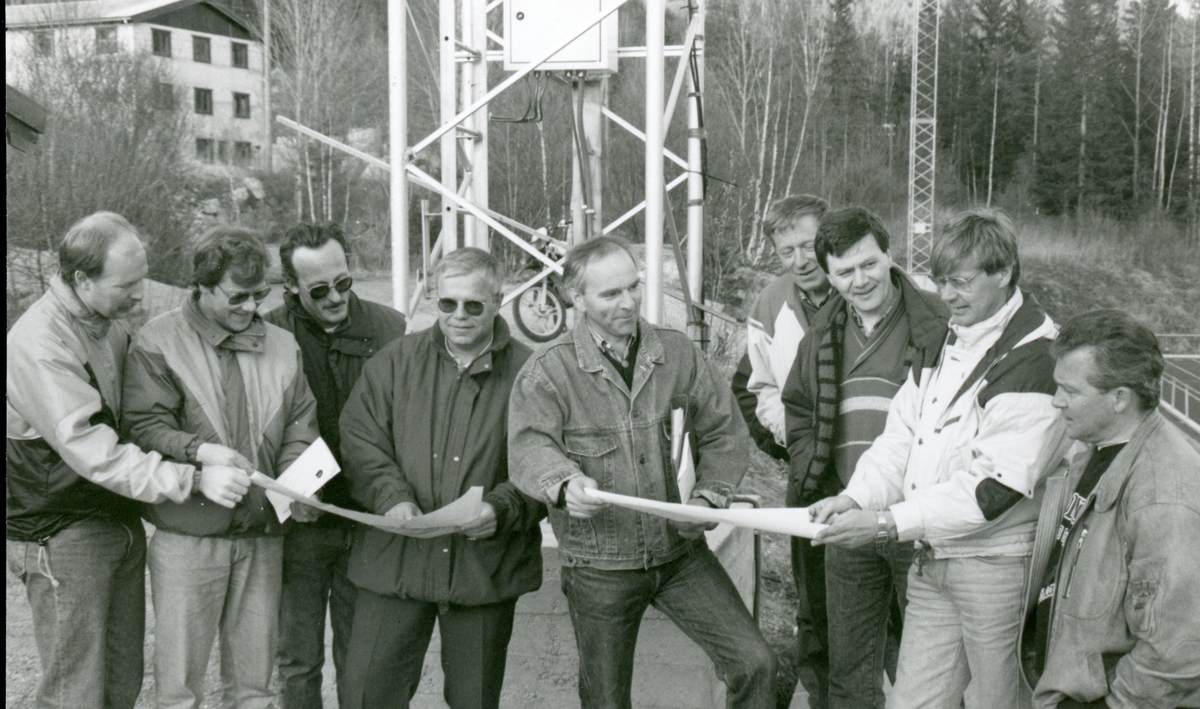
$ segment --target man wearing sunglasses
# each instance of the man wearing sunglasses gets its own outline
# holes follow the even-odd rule
[[[501,265],[491,254],[476,248],[460,248],[441,258],[431,279],[437,291],[438,321],[432,328],[399,338],[368,362],[344,409],[340,423],[342,452],[354,497],[372,512],[403,520],[438,510],[477,485],[485,490],[482,515],[456,534],[421,539],[365,528],[351,554],[349,577],[358,587],[342,704],[345,709],[388,709],[407,706],[416,691],[435,621],[440,631],[445,700],[451,709],[484,709],[498,707],[517,597],[538,588],[541,582],[541,536],[538,524],[546,508],[517,490],[509,480],[506,438],[509,394],[519,368],[531,354],[527,347],[511,339],[507,323],[498,315],[503,279]]]
[[[343,407],[368,358],[405,332],[405,316],[388,306],[360,299],[351,289],[352,282],[347,261],[349,249],[343,230],[337,223],[299,223],[286,232],[279,248],[284,281],[283,305],[267,313],[263,319],[294,334],[303,354],[305,376],[316,400],[319,432],[345,470],[346,464],[339,451],[338,421]],[[285,534],[279,658],[284,705],[291,709],[321,709],[322,670],[325,660],[325,635],[327,607],[333,630],[333,659],[339,693],[344,685],[345,662],[357,590],[347,577],[351,543],[357,525],[344,517],[322,514],[313,508],[298,504],[292,506],[295,522]],[[352,499],[347,475],[337,475],[321,489],[321,500],[348,509],[364,510]]]
[[[915,358],[908,376],[891,402],[884,430],[861,456],[843,492],[809,506],[814,521],[831,523],[813,542],[849,549],[899,542],[916,544],[914,561],[908,573],[906,612],[895,683],[888,705],[897,708],[961,706],[1012,709],[1028,704],[1028,695],[1021,697],[1017,647],[1024,587],[1029,570],[1044,472],[1065,455],[1064,428],[1051,402],[1055,387],[1051,345],[1058,329],[1030,293],[1017,287],[1020,273],[1015,227],[1004,214],[983,210],[959,214],[944,227],[933,251],[932,272],[950,316],[950,332],[935,359]]]
[[[218,442],[232,448],[270,478],[285,470],[317,437],[316,404],[305,380],[299,347],[290,332],[264,322],[257,311],[270,290],[265,281],[269,254],[255,231],[221,225],[202,235],[194,251],[192,295],[183,306],[152,320],[136,335],[125,367],[123,432],[134,442],[174,460],[193,461],[205,442]],[[156,617],[155,666],[157,705],[160,709],[196,707],[203,701],[205,672],[215,636],[220,635],[222,675],[226,702],[233,707],[266,707],[275,700],[270,681],[275,662],[283,552],[282,527],[263,490],[251,485],[229,509],[198,498],[146,506],[144,515],[157,528],[147,552]]]

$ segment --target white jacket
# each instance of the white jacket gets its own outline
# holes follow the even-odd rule
[[[781,392],[794,363],[800,341],[810,326],[801,302],[804,297],[791,275],[786,273],[775,278],[756,298],[747,321],[747,349],[751,367],[746,389],[757,396],[756,417],[773,435],[779,445],[786,446],[786,427]]]
[[[924,540],[932,546],[936,558],[974,556],[1031,554],[1039,504],[1035,498],[1042,469],[1036,460],[1046,447],[1060,458],[1066,453],[1065,429],[1051,403],[1055,387],[1049,347],[1058,329],[1033,298],[1018,290],[994,317],[966,328],[953,327],[935,366],[911,374],[891,403],[885,430],[862,457],[844,493],[864,509],[892,510],[901,541]],[[985,518],[977,494],[980,483],[990,478],[1025,497],[990,522]]]

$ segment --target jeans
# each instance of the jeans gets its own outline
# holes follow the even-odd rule
[[[79,521],[40,543],[9,541],[5,544],[10,571],[24,584],[32,613],[33,628],[43,672],[35,695],[38,709],[132,709],[142,686],[144,669],[143,652],[145,621],[145,574],[146,538],[140,521],[123,524],[95,517]]]
[[[506,665],[508,644],[511,637],[516,600],[478,606],[443,604],[381,596],[360,588],[355,611],[352,640],[348,657],[347,677],[342,709],[406,709],[417,690],[425,657],[436,621],[441,634],[441,657],[444,676],[443,697],[451,709],[494,709],[498,708]]]
[[[1022,692],[1017,646],[1023,596],[1030,560],[1028,556],[933,559],[913,564],[908,575],[907,606],[892,709],[927,708],[957,709],[964,704],[972,709],[1017,709],[1028,705],[1028,692]]]
[[[288,531],[284,541],[279,651],[279,670],[282,683],[283,706],[289,709],[321,709],[322,670],[325,660],[325,634],[327,605],[333,628],[333,659],[338,687],[339,705],[343,704],[341,691],[345,676],[345,662],[353,620],[357,588],[346,577],[353,529],[344,526],[324,527],[298,523]]]
[[[616,708],[627,709],[632,706],[631,694],[634,654],[641,619],[651,604],[666,615],[708,654],[727,689],[727,706],[741,708],[773,708],[776,659],[724,569],[710,550],[699,541],[681,558],[644,570],[599,570],[587,566],[561,567],[562,587],[568,602],[580,656],[579,687],[582,709]]]
[[[808,692],[810,709],[827,709],[829,705],[829,643],[825,561],[826,547],[812,545],[808,539],[793,537],[791,541],[792,570],[798,598],[797,616],[798,670],[798,679]]]
[[[275,664],[281,587],[283,541],[281,537],[230,538],[189,536],[157,529],[150,542],[148,555],[153,603],[156,617],[154,666],[158,709],[197,709],[204,698],[204,678],[213,641],[220,630],[221,707],[241,709],[266,709],[275,705],[269,681]]]
[[[826,585],[829,626],[829,707],[838,709],[885,708],[882,680],[885,671],[894,675],[896,657],[890,652],[900,635],[899,623],[905,606],[908,571],[913,557],[913,543],[890,542],[881,549],[873,545],[853,549],[833,546],[827,548],[825,557]]]

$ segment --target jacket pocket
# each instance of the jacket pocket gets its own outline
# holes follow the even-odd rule
[[[1128,626],[1133,633],[1143,637],[1154,634],[1156,623],[1156,613],[1165,560],[1160,558],[1134,560],[1130,564],[1130,579],[1125,598],[1125,616]]]
[[[618,444],[618,436],[614,433],[594,431],[587,432],[564,432],[564,445],[568,457],[577,464],[586,476],[596,480],[601,490],[613,490]]]

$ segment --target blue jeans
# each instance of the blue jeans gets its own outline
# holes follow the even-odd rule
[[[145,532],[139,520],[126,525],[98,518],[88,518],[62,530],[42,543],[8,541],[6,550],[10,569],[24,584],[32,612],[33,628],[43,673],[35,696],[38,709],[132,709],[141,688],[144,670],[143,653],[145,621]]]
[[[774,686],[776,659],[725,570],[703,542],[698,542],[682,557],[650,569],[620,570],[599,570],[587,566],[561,567],[562,588],[567,598],[580,656],[579,687],[582,709],[630,708],[634,652],[642,617],[651,604],[667,616],[708,654],[727,689],[727,707],[766,709],[775,705]]]
[[[298,523],[288,531],[284,541],[279,653],[279,666],[284,704],[287,709],[321,709],[322,670],[325,660],[325,634],[327,605],[333,629],[333,660],[337,680],[339,704],[343,704],[342,687],[345,676],[345,661],[353,620],[357,588],[346,577],[353,529],[345,526],[323,527]]]
[[[198,709],[204,697],[204,679],[212,647],[219,630],[222,692],[221,706],[227,709],[266,709],[274,706],[275,695],[269,683],[275,665],[281,588],[283,539],[279,537],[228,538],[181,535],[159,529],[149,543],[148,562],[156,621],[154,666],[158,709]]]
[[[882,680],[885,671],[895,672],[895,654],[889,654],[900,634],[898,628],[889,628],[889,621],[897,622],[902,616],[895,612],[897,603],[902,613],[906,603],[907,575],[913,556],[913,543],[890,542],[881,549],[873,545],[853,549],[831,546],[826,549],[825,570],[829,632],[829,705],[831,709],[885,708]]]
[[[1017,709],[1029,706],[1028,691],[1022,691],[1017,644],[1022,620],[1021,611],[1030,562],[1028,555],[935,559],[912,565],[908,575],[907,604],[896,682],[892,695],[892,709],[957,709],[964,704],[973,709]]]
[[[436,621],[440,634],[442,667],[444,678],[443,696],[450,709],[497,709],[505,673],[508,645],[511,638],[516,600],[476,606],[442,604],[383,596],[360,588],[355,612],[353,637],[348,658],[346,685],[341,709],[406,709],[417,690],[425,657]]]

